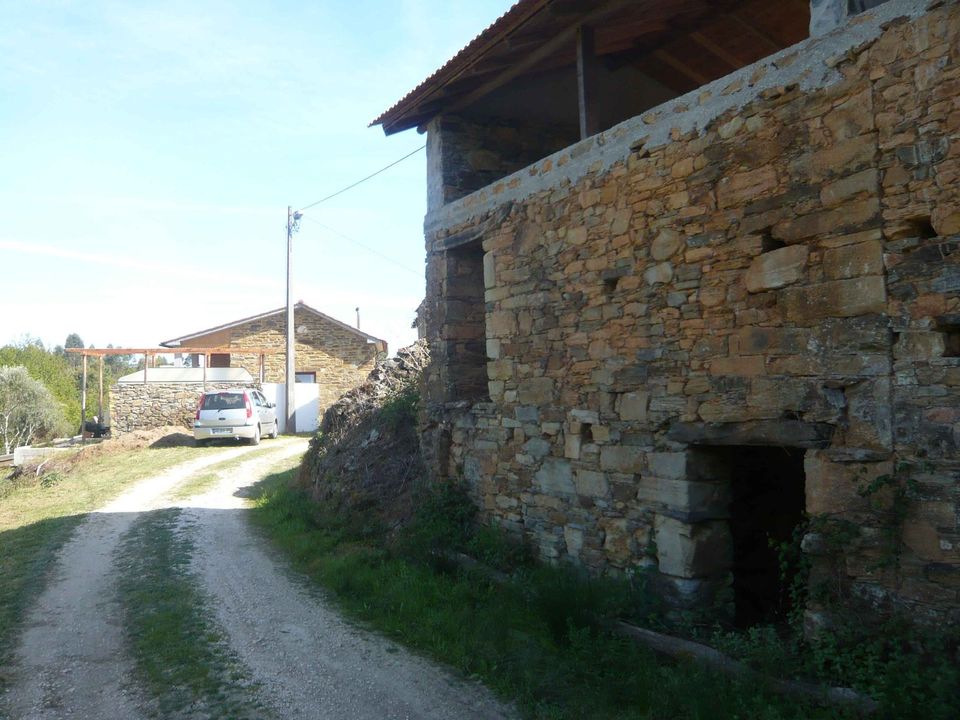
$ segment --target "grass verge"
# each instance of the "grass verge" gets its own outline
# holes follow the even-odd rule
[[[157,718],[186,718],[203,717],[247,719],[271,717],[256,698],[256,689],[243,665],[229,649],[226,636],[207,610],[207,600],[189,569],[193,546],[181,530],[181,511],[175,508],[151,512],[136,521],[124,539],[117,560],[119,596],[124,613],[125,633],[139,677],[155,702]]]
[[[219,483],[226,473],[259,456],[279,450],[278,446],[271,443],[252,451],[211,466],[202,473],[193,476],[173,489],[166,497],[174,501],[185,500],[208,491]],[[300,462],[299,457],[296,456],[279,460],[271,466],[270,471],[284,470]]]
[[[56,553],[87,513],[101,506],[132,484],[177,464],[202,455],[209,451],[188,447],[134,450],[82,460],[67,471],[54,470],[38,478],[28,477],[17,481],[0,478],[0,667],[6,665],[5,660],[12,647],[15,631],[32,601],[42,590],[49,569],[56,557]],[[0,688],[4,680],[0,672]]]
[[[424,514],[395,542],[384,543],[385,536],[363,513],[345,517],[325,511],[292,485],[292,471],[268,478],[260,487],[252,515],[255,524],[288,556],[294,566],[322,586],[347,614],[366,623],[398,641],[485,683],[504,699],[515,702],[525,717],[541,719],[662,718],[812,718],[845,717],[840,711],[804,705],[776,695],[754,681],[735,681],[690,663],[664,663],[651,652],[603,629],[603,619],[646,612],[643,589],[620,581],[589,580],[568,570],[532,565],[516,549],[489,531],[470,532],[471,515],[455,497],[420,504]],[[513,572],[513,581],[496,586],[481,576],[444,565],[429,549],[459,547]]]

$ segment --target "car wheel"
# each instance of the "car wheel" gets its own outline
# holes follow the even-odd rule
[[[260,443],[261,437],[260,427],[258,423],[255,428],[255,432],[253,436],[250,440],[250,445],[257,445]]]
[[[272,440],[277,438],[279,434],[278,426],[278,422],[279,421],[275,420],[272,431],[269,436]]]

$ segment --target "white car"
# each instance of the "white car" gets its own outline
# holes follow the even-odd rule
[[[194,429],[195,442],[199,445],[218,438],[231,439],[246,439],[252,445],[258,445],[263,434],[275,439],[279,433],[274,403],[267,401],[260,391],[253,388],[234,388],[236,389],[206,391],[201,395],[195,416]]]

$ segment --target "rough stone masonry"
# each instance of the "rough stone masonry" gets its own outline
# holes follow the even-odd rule
[[[433,361],[425,383],[424,450],[437,477],[466,479],[486,518],[532,541],[543,558],[570,560],[597,571],[649,568],[670,600],[681,605],[705,604],[741,570],[737,498],[775,514],[778,500],[755,498],[743,478],[799,477],[799,513],[815,520],[802,543],[813,564],[810,587],[837,587],[878,607],[901,606],[920,618],[960,621],[960,190],[960,9],[955,2],[890,1],[838,30],[809,40],[583,141],[430,212],[426,220],[428,290],[425,317]],[[826,606],[814,592],[807,610],[812,618]]]

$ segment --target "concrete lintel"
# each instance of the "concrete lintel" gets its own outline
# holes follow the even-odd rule
[[[432,252],[440,252],[456,248],[483,239],[487,232],[499,226],[509,215],[512,209],[512,203],[508,203],[493,212],[487,214],[472,224],[456,233],[444,236],[437,236],[427,249]]]
[[[828,33],[845,24],[850,17],[874,8],[882,4],[888,0],[810,0],[810,19],[809,30],[810,36],[814,37]]]
[[[823,35],[844,24],[848,17],[848,0],[810,0],[810,15],[809,32],[811,37]]]

